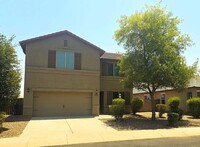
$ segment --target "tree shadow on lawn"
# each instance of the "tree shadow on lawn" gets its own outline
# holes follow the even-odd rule
[[[124,119],[118,120],[116,121],[115,119],[103,120],[102,121],[107,125],[114,128],[114,129],[119,130],[140,130],[157,129],[167,129],[181,127],[185,127],[190,126],[190,124],[188,120],[182,120],[177,123],[177,124],[172,127],[168,125],[168,121],[167,118],[158,118],[154,121],[153,121],[149,118],[147,118],[141,115],[126,115],[122,118]]]
[[[10,130],[7,128],[2,127],[1,129],[0,127],[0,134],[3,132]]]

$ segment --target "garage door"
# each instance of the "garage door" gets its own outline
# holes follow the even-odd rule
[[[34,92],[33,99],[33,116],[76,116],[91,115],[92,109],[92,94],[83,92],[81,93],[73,92]]]

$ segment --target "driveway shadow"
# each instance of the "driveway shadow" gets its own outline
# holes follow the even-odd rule
[[[95,118],[95,116],[53,116],[51,117],[32,117],[31,120],[51,120],[64,119],[79,119],[82,118],[80,119],[89,118]]]

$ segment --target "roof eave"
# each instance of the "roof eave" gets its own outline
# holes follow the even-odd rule
[[[26,53],[26,45],[22,42],[24,41],[20,41],[19,43],[24,53],[25,55]]]
[[[121,59],[117,59],[105,58],[99,58],[102,60],[110,60],[119,61]]]

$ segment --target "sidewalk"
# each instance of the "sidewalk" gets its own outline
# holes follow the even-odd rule
[[[167,129],[147,130],[139,130],[123,131],[119,131],[112,129],[103,131],[99,130],[95,130],[95,126],[94,129],[89,130],[85,131],[78,130],[73,132],[74,133],[69,133],[67,129],[65,131],[66,133],[61,132],[62,130],[63,129],[57,130],[61,133],[53,133],[55,128],[52,129],[52,132],[47,132],[44,134],[39,134],[32,137],[29,136],[24,134],[24,133],[19,137],[0,139],[0,145],[1,147],[6,146],[18,146],[22,147],[29,146],[55,146],[73,144],[89,143],[102,142],[118,141],[129,140],[151,139],[155,138],[178,137],[183,137],[196,136],[200,135],[200,127],[180,128]],[[98,118],[93,118],[96,119]]]
[[[146,130],[128,131],[122,131],[112,132],[108,132],[104,134],[103,133],[99,134],[91,133],[75,134],[68,136],[68,144],[78,144],[83,143],[102,142],[114,141],[131,140],[148,139],[157,138],[176,137],[183,137],[196,136],[200,135],[200,128],[177,128],[175,129],[168,129],[150,130]]]

